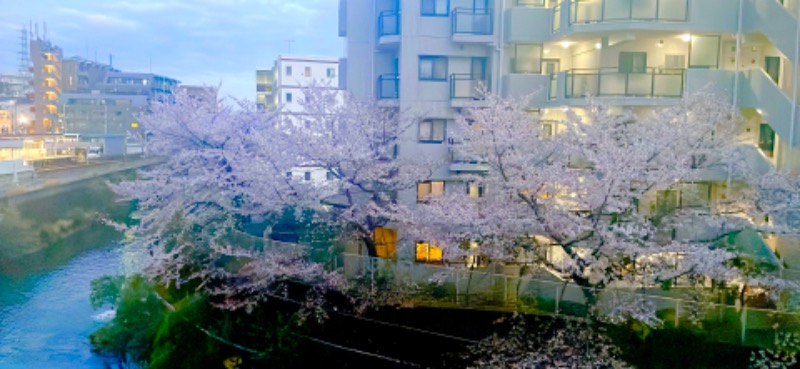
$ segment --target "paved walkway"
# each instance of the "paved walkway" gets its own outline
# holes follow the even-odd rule
[[[114,173],[142,167],[158,163],[163,160],[159,158],[143,158],[139,159],[115,160],[105,160],[65,167],[51,167],[18,173],[18,183],[14,184],[12,175],[0,175],[0,199],[13,197],[50,188],[77,182]]]

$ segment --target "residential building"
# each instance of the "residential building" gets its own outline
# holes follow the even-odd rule
[[[30,123],[26,131],[30,133],[46,133],[61,132],[57,123],[59,114],[58,104],[62,91],[62,62],[63,54],[62,49],[52,44],[49,40],[37,38],[30,41],[30,59],[32,64],[34,103],[34,118]]]
[[[410,132],[398,149],[400,158],[448,158],[451,162],[418,187],[417,192],[403,195],[411,203],[421,196],[444,192],[453,173],[486,170],[472,159],[459,157],[453,147],[459,143],[450,140],[454,117],[461,108],[483,106],[481,88],[502,96],[531,96],[529,110],[548,123],[549,134],[555,134],[565,106],[580,111],[589,96],[615,109],[628,108],[640,112],[677,103],[682,96],[699,91],[715,92],[732,102],[746,120],[741,129],[742,151],[758,171],[773,168],[800,173],[800,98],[797,67],[800,60],[800,6],[797,0],[560,0],[340,0],[339,33],[346,38],[346,84],[348,92],[361,99],[376,99],[381,106],[428,118]]]
[[[256,104],[259,109],[268,109],[268,107],[273,109],[277,105],[275,101],[275,96],[273,95],[274,81],[274,69],[258,69],[256,72]]]
[[[151,73],[140,73],[120,71],[109,65],[74,57],[63,61],[64,93],[62,97],[62,124],[65,131],[70,133],[113,134],[135,133],[142,129],[137,122],[136,114],[146,108],[153,101],[171,101],[173,92],[178,90],[179,80]]]
[[[315,85],[325,88],[339,89],[339,60],[335,58],[304,56],[292,56],[280,55],[274,64],[273,69],[260,69],[256,71],[257,85],[257,94],[256,101],[259,106],[271,110],[281,108],[282,112],[295,114],[302,113],[303,89],[308,86]]]

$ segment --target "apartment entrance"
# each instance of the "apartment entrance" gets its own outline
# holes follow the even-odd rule
[[[545,75],[549,75],[556,74],[560,72],[560,59],[542,59],[542,73]]]

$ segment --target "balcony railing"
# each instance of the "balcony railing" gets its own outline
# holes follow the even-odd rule
[[[553,9],[552,33],[556,33],[560,31],[561,15],[561,5],[556,5]]]
[[[555,74],[550,74],[550,79],[548,89],[548,101],[556,100],[557,98],[557,90],[558,74],[553,73]]]
[[[378,100],[387,99],[399,99],[399,89],[400,79],[398,74],[385,74],[379,76],[378,81]]]
[[[626,72],[621,72],[616,68],[607,68],[605,69],[574,69],[566,73],[565,98],[581,98],[587,96],[648,97],[681,97],[683,93],[685,69],[665,69],[647,68],[645,72],[638,73]]]
[[[628,20],[645,21],[683,22],[687,20],[689,5],[689,0],[570,0],[570,24],[581,23],[590,23],[610,21],[624,21]]]
[[[452,33],[455,35],[493,35],[493,16],[491,11],[487,9],[457,8],[452,11]]]
[[[490,81],[487,77],[481,78],[468,73],[466,74],[452,74],[450,77],[450,93],[451,99],[462,99],[483,100],[485,96],[485,91],[489,86]]]
[[[546,0],[517,0],[515,5],[522,7],[546,7]]]
[[[378,37],[393,36],[400,35],[401,27],[401,23],[400,12],[395,10],[388,10],[380,13],[378,19]]]

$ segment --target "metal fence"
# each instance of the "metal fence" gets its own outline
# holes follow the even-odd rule
[[[713,340],[718,342],[765,347],[771,347],[777,334],[786,331],[800,332],[800,313],[715,303],[710,296],[691,299],[665,295],[671,293],[689,293],[678,289],[667,291],[655,289],[645,291],[626,289],[608,289],[597,292],[563,281],[514,276],[483,271],[462,269],[405,261],[399,261],[352,254],[341,254],[339,261],[348,280],[366,283],[373,292],[408,291],[415,305],[454,306],[479,309],[508,310],[586,318],[592,315],[600,317],[626,316],[621,307],[630,306],[633,302],[652,310],[665,327],[684,327],[702,330]]]

